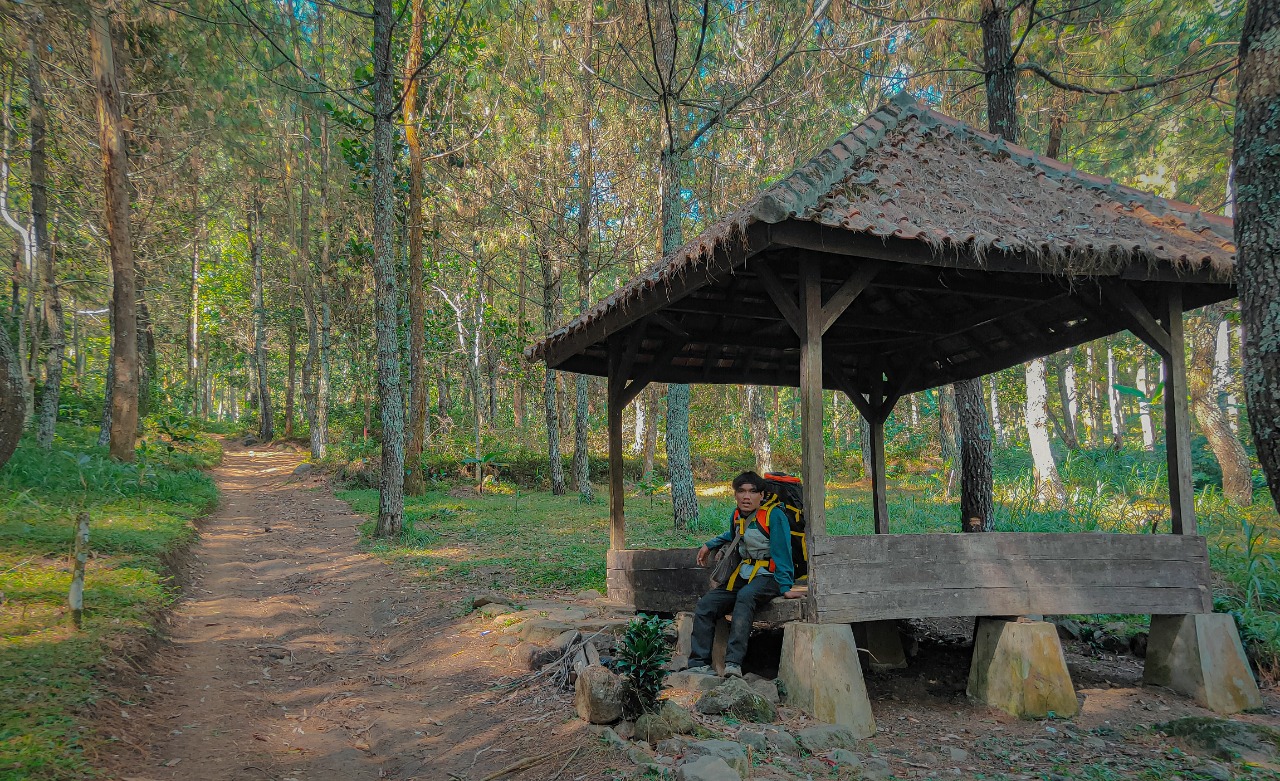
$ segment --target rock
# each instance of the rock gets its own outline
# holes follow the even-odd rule
[[[601,666],[589,666],[580,671],[575,686],[574,704],[579,717],[593,724],[607,724],[618,720],[622,717],[621,678],[610,670]]]
[[[753,681],[749,681],[749,684],[752,689],[770,703],[776,705],[780,702],[780,698],[777,683],[774,681],[761,678]]]
[[[1102,739],[1097,737],[1086,737],[1082,742],[1085,747],[1095,751],[1102,751],[1106,750],[1107,746],[1106,742]]]
[[[241,442],[242,446],[247,447],[253,446],[259,444],[260,440],[256,437],[252,436],[246,436]]]
[[[800,751],[799,746],[795,738],[789,733],[784,730],[765,730],[764,734],[767,742],[771,750],[776,753],[794,757],[799,755]]]
[[[655,761],[654,757],[638,744],[632,743],[628,743],[625,752],[630,760],[636,765],[642,767],[662,767],[659,763]]]
[[[665,685],[671,688],[690,691],[707,692],[715,688],[724,682],[721,678],[712,674],[703,674],[681,671],[669,673],[665,679]]]
[[[872,757],[865,760],[862,767],[861,772],[862,777],[871,781],[881,781],[892,777],[892,772],[888,762],[882,758],[876,757]]]
[[[310,474],[313,470],[313,466],[308,463],[301,463],[293,470],[292,475],[298,477],[304,477]]]
[[[812,754],[821,753],[835,748],[856,749],[856,739],[852,731],[847,727],[835,725],[820,725],[798,731],[795,736],[797,742],[800,747]]]
[[[655,747],[659,754],[670,756],[677,756],[683,754],[688,741],[678,737],[674,737],[658,741]]]
[[[614,725],[613,729],[618,736],[625,740],[629,740],[635,736],[635,725],[634,721],[624,720]]]
[[[590,730],[599,737],[604,744],[612,747],[623,748],[628,745],[628,741],[620,736],[614,729],[608,726],[600,725],[591,725]]]
[[[1197,770],[1202,774],[1208,776],[1215,781],[1231,781],[1235,778],[1229,768],[1217,762],[1209,761]]]
[[[494,603],[488,603],[475,610],[479,615],[484,617],[491,618],[516,612],[516,608],[506,604]]]
[[[961,763],[966,761],[969,757],[968,751],[952,746],[948,746],[946,750],[946,755],[949,761],[953,763]]]
[[[1035,739],[1024,744],[1027,749],[1038,751],[1052,751],[1057,747],[1055,743],[1051,741],[1042,739]]]
[[[1061,639],[1076,641],[1080,640],[1082,633],[1082,628],[1079,622],[1072,619],[1064,618],[1057,618],[1053,620],[1058,634]]]
[[[1146,658],[1149,633],[1143,632],[1138,632],[1131,637],[1129,641],[1129,649],[1130,653],[1139,658]]]
[[[478,609],[490,604],[508,605],[512,605],[512,600],[502,595],[494,593],[482,593],[473,595],[471,604],[473,609]]]
[[[635,721],[635,737],[654,744],[677,735],[695,735],[701,737],[707,737],[711,734],[698,725],[689,712],[670,700],[665,700],[657,713],[644,714]]]
[[[1170,736],[1184,739],[1191,748],[1225,760],[1243,759],[1250,762],[1269,763],[1276,757],[1280,738],[1280,731],[1263,726],[1234,720],[1209,717],[1186,717],[1155,726],[1155,729]]]
[[[751,688],[750,684],[739,678],[730,678],[700,697],[694,708],[700,713],[711,715],[727,714],[732,715],[742,720],[760,723],[769,723],[777,719],[777,710],[775,706]]]
[[[720,758],[711,756],[701,756],[689,762],[681,764],[676,771],[677,781],[741,781],[741,776]]]
[[[846,749],[834,749],[826,755],[828,760],[834,763],[838,767],[846,767],[856,770],[862,767],[862,759],[852,752]]]
[[[769,743],[765,732],[759,731],[742,730],[737,736],[739,742],[743,745],[749,747],[756,753],[763,753],[769,751]]]
[[[725,740],[705,740],[689,744],[685,750],[685,757],[690,760],[700,757],[716,757],[722,760],[740,775],[746,773],[749,766],[746,751],[742,745],[736,742]]]
[[[516,634],[526,641],[541,645],[546,644],[554,640],[567,631],[574,630],[575,627],[565,623],[543,619],[530,619],[519,624]]]
[[[520,642],[512,648],[510,655],[512,661],[518,668],[534,670],[541,666],[534,663],[534,659],[540,649],[539,646],[526,642]]]
[[[586,589],[588,590],[581,591],[574,595],[574,599],[578,601],[594,601],[603,598],[599,591],[592,589]]]

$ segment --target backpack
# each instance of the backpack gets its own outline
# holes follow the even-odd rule
[[[808,556],[805,532],[805,522],[803,504],[802,482],[800,478],[783,473],[764,473],[764,500],[761,507],[768,512],[777,507],[783,511],[787,517],[791,528],[791,545],[796,583],[808,577]]]

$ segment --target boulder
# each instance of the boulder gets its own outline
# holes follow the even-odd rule
[[[711,756],[701,756],[693,760],[682,764],[677,767],[676,774],[677,781],[741,781],[741,776],[720,758]]]
[[[491,618],[512,613],[517,612],[516,608],[506,604],[496,603],[488,603],[476,609],[477,614],[487,618]]]
[[[593,724],[608,724],[618,720],[622,717],[621,678],[610,670],[601,666],[589,666],[580,671],[576,681],[574,702],[578,715],[583,719]]]
[[[482,593],[473,595],[471,604],[473,609],[478,609],[490,604],[508,605],[512,605],[512,600],[502,595],[494,593]]]
[[[729,678],[712,690],[703,694],[696,703],[695,709],[700,713],[711,715],[729,714],[741,720],[760,723],[770,723],[777,718],[777,708],[752,688],[750,684],[739,678]]]
[[[656,742],[655,748],[659,754],[670,756],[677,756],[683,754],[689,741],[679,737],[673,737]]]
[[[591,729],[593,733],[597,735],[605,745],[618,748],[625,748],[629,743],[623,738],[611,727],[600,725],[592,725]]]
[[[770,703],[777,705],[780,701],[780,697],[778,687],[776,681],[764,679],[750,680],[749,684],[752,689]]]
[[[624,720],[613,726],[615,733],[624,740],[631,740],[635,734],[635,725],[634,721]]]
[[[862,767],[862,760],[853,752],[847,749],[834,749],[826,755],[827,759],[838,767],[848,768],[856,770]]]
[[[792,735],[784,730],[765,730],[764,734],[770,749],[776,753],[794,757],[799,755],[800,751],[797,741]]]
[[[539,651],[540,647],[531,643],[525,642],[520,642],[511,649],[510,658],[515,666],[521,669],[537,670],[540,665],[534,663],[535,657]]]
[[[670,688],[701,692],[710,691],[723,683],[723,679],[713,674],[693,673],[686,671],[668,673],[664,681],[666,686]]]
[[[742,730],[737,736],[738,742],[745,746],[750,748],[757,753],[766,753],[769,749],[769,743],[766,734],[762,731]]]
[[[639,744],[630,743],[626,746],[625,751],[629,759],[636,765],[643,768],[654,767],[661,767],[654,757]]]
[[[308,463],[301,463],[293,470],[292,475],[296,477],[304,477],[310,474],[313,470],[313,466]]]
[[[708,732],[697,724],[690,713],[672,701],[668,700],[663,702],[658,712],[641,715],[635,722],[635,738],[654,744],[677,735],[693,735],[701,737],[709,736]]]
[[[565,623],[543,619],[531,619],[520,623],[515,633],[523,639],[536,644],[543,645],[549,643],[562,635],[567,631],[575,630],[575,627]]]
[[[967,761],[969,757],[968,752],[960,748],[953,746],[947,746],[945,755],[950,762],[955,763],[962,763]]]
[[[685,750],[685,757],[687,761],[702,757],[716,757],[722,760],[730,767],[741,775],[748,771],[749,765],[746,750],[742,745],[736,742],[725,740],[705,740],[689,744]]]
[[[800,747],[812,754],[822,753],[837,748],[851,749],[856,748],[857,740],[851,729],[838,725],[820,725],[798,731],[795,736],[797,742]]]
[[[578,601],[594,601],[602,598],[600,592],[594,589],[586,589],[575,594],[574,599]]]
[[[862,778],[871,781],[881,781],[892,777],[892,771],[887,761],[878,757],[874,757],[864,760],[861,771]]]

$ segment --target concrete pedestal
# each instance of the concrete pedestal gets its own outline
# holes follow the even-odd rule
[[[860,648],[867,652],[869,670],[876,672],[907,668],[907,663],[901,637],[896,621],[885,620],[879,621],[861,622],[853,625],[853,632]]]
[[[694,620],[693,613],[681,612],[676,615],[677,642],[671,661],[668,665],[669,670],[684,670],[689,661]],[[724,618],[720,618],[716,624],[712,647],[712,656],[711,665],[718,675],[723,675],[724,665],[730,627],[730,622]]]
[[[779,677],[785,686],[788,704],[799,708],[817,720],[848,727],[858,739],[875,735],[876,728],[865,686],[852,629],[848,624],[817,624],[792,622],[785,625],[779,670]]]
[[[1230,714],[1261,707],[1262,701],[1256,682],[1253,677],[1232,617],[1225,614],[1191,614],[1187,615],[1152,615],[1143,683],[1168,687],[1191,698],[1202,706],[1219,713]]]
[[[1055,626],[1048,623],[979,618],[976,632],[968,686],[968,696],[1018,717],[1042,718],[1052,714],[1067,717],[1077,714],[1078,705]]]

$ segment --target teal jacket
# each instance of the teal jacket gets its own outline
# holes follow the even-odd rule
[[[769,529],[770,555],[774,565],[774,571],[769,573],[762,569],[760,574],[770,574],[775,580],[781,593],[785,593],[791,589],[794,584],[794,565],[791,544],[791,531],[789,521],[784,511],[774,506],[769,515]],[[704,543],[708,549],[715,550],[733,541],[736,532],[731,511],[729,518],[729,530]],[[754,519],[750,525],[759,528],[759,524]]]

